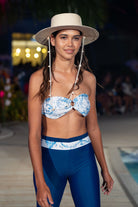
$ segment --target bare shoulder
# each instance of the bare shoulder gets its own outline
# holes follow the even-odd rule
[[[37,94],[40,89],[40,86],[43,81],[43,69],[41,69],[37,71],[31,74],[33,75],[30,76],[29,85],[29,95],[33,94],[33,95]]]
[[[33,73],[32,74],[30,77],[29,84],[30,85],[34,87],[40,87],[41,84],[43,80],[43,69],[41,69]]]
[[[96,84],[96,78],[94,74],[90,72],[85,70],[83,73],[83,77],[85,82],[86,80],[90,87],[91,86],[93,85],[94,87]]]

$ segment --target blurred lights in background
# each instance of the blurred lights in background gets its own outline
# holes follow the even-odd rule
[[[12,63],[13,65],[17,65],[21,63],[26,64],[24,63],[31,62],[32,66],[36,66],[37,64],[41,64],[42,62],[45,58],[47,54],[47,47],[45,47],[41,45],[29,37],[32,37],[32,34],[25,34],[15,33],[13,34],[12,43]]]
[[[41,51],[41,47],[37,47],[36,49],[38,53],[39,52]]]
[[[47,53],[47,50],[45,48],[42,48],[42,53],[45,53],[43,54]]]
[[[25,51],[26,53],[30,53],[30,48],[26,48]]]
[[[38,52],[37,54],[36,52],[34,55],[34,59],[35,57],[37,59],[39,56]]]
[[[21,49],[19,48],[16,49],[16,54],[18,54],[19,55],[21,51]]]
[[[26,58],[30,58],[30,54],[28,52],[26,55]]]

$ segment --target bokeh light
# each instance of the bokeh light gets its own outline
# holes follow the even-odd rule
[[[26,48],[25,51],[26,53],[30,53],[30,48]]]
[[[41,47],[37,47],[36,50],[38,52],[42,51],[41,50]]]
[[[42,48],[42,52],[44,55],[47,51],[46,48]]]
[[[39,56],[38,52],[37,54],[36,52],[34,55],[34,59],[35,57],[37,59]]]
[[[27,53],[26,56],[26,58],[30,58],[31,54],[30,56],[30,53]]]

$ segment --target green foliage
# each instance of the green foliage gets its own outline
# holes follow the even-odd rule
[[[46,21],[47,18],[51,18],[54,15],[59,13],[70,12],[77,13],[81,16],[83,20],[83,24],[85,24],[91,26],[97,26],[102,27],[105,23],[107,21],[108,13],[107,1],[105,0],[59,0],[48,1],[44,0],[32,0],[26,1],[28,0],[21,1],[23,0],[19,1],[8,0],[5,4],[5,10],[3,13],[0,4],[0,10],[2,15],[0,17],[0,22],[4,24],[6,23],[11,25],[15,22],[20,19],[27,18],[32,18],[36,20]]]
[[[20,91],[18,91],[14,94],[13,95],[11,99],[11,105],[9,106],[5,106],[5,119],[9,121],[19,120],[22,121],[26,121],[27,119],[27,101],[24,96],[22,92]]]
[[[42,19],[46,19],[46,17],[50,17],[50,18],[54,15],[59,13],[70,12],[77,13],[81,16],[83,20],[83,24],[85,24],[91,26],[97,26],[102,27],[107,20],[108,15],[108,11],[107,2],[106,0],[65,0],[58,1],[58,0],[51,1],[39,0],[40,1],[34,0],[34,5],[33,3],[32,11],[34,15],[34,18],[38,18],[42,20]]]
[[[16,91],[15,92],[14,87],[13,85],[11,90],[12,94],[12,97],[10,98],[11,104],[8,106],[5,105],[6,93],[5,94],[3,101],[1,98],[0,105],[0,122],[11,121],[16,121],[14,120],[22,121],[26,121],[27,119],[27,99],[22,92],[23,91],[18,90]]]

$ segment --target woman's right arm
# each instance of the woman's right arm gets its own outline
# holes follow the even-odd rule
[[[28,105],[28,113],[29,133],[29,150],[34,172],[36,182],[37,190],[37,200],[40,206],[49,206],[47,199],[48,198],[50,203],[53,203],[52,197],[49,189],[45,182],[43,172],[42,163],[41,144],[41,102],[40,97],[36,96],[37,92],[38,93],[40,86],[42,82],[42,75],[41,71],[34,72],[31,76],[29,83]]]

